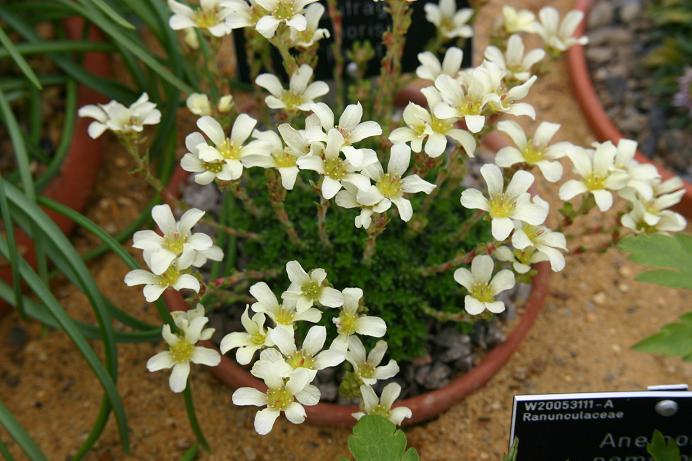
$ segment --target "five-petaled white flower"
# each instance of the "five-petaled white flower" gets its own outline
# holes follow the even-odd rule
[[[186,5],[175,0],[168,0],[168,5],[174,14],[170,17],[169,22],[170,27],[174,30],[183,30],[197,28],[208,31],[212,36],[221,37],[230,33],[231,29],[226,20],[231,17],[237,1],[231,0],[200,0],[200,8],[193,9]]]
[[[383,387],[380,399],[370,385],[362,385],[360,388],[362,399],[362,411],[351,414],[359,421],[364,415],[372,415],[381,416],[387,419],[397,426],[401,424],[403,420],[412,416],[412,411],[408,408],[404,406],[397,406],[392,409],[392,406],[401,393],[401,386],[397,383],[390,383]]]
[[[435,55],[435,54],[429,51],[423,52],[418,54],[418,59],[421,64],[416,70],[416,75],[422,79],[433,81],[440,75],[444,74],[456,78],[461,69],[463,58],[463,50],[456,47],[449,47],[445,53],[442,64]]]
[[[411,219],[413,212],[411,203],[403,194],[421,192],[430,194],[436,186],[424,180],[415,174],[404,177],[410,162],[411,150],[406,144],[394,144],[391,149],[389,161],[386,174],[379,161],[366,167],[362,172],[376,183],[366,191],[359,191],[358,201],[369,206],[375,206],[383,202],[387,205],[387,209],[394,203],[402,220],[407,222]]]
[[[318,304],[329,307],[338,307],[342,306],[344,302],[344,298],[341,292],[329,286],[326,278],[327,274],[325,270],[321,268],[311,270],[309,274],[304,270],[298,261],[289,261],[286,265],[286,271],[291,283],[288,289],[281,295],[284,300],[288,300],[296,302],[296,308],[299,313],[305,312],[314,305]]]
[[[533,32],[535,27],[535,17],[534,13],[526,9],[518,10],[508,5],[503,5],[502,12],[503,20],[502,25],[506,33],[511,34],[521,32]]]
[[[212,366],[217,366],[222,358],[216,350],[196,345],[199,340],[209,340],[214,332],[213,328],[204,328],[209,319],[204,314],[204,308],[199,304],[197,309],[179,314],[174,313],[173,319],[179,331],[174,334],[171,330],[170,325],[164,325],[162,329],[162,336],[168,345],[169,349],[158,353],[147,361],[147,369],[151,372],[173,368],[169,380],[169,385],[172,391],[178,393],[185,389],[190,369],[190,363]]]
[[[302,31],[292,28],[290,30],[290,38],[293,45],[299,47],[308,48],[324,38],[329,38],[330,36],[329,30],[324,28],[320,28],[319,25],[321,19],[325,11],[325,9],[323,5],[319,3],[313,3],[306,8],[304,15],[306,19],[306,28]]]
[[[275,75],[266,73],[258,76],[255,82],[259,86],[267,90],[271,94],[264,99],[268,107],[275,110],[282,109],[289,111],[310,111],[315,99],[328,93],[329,87],[325,82],[317,81],[310,83],[313,75],[313,69],[306,64],[303,64],[291,75],[288,89],[284,89],[279,79]]]
[[[573,45],[584,45],[588,43],[588,38],[584,36],[577,38],[572,36],[583,18],[583,12],[576,10],[568,12],[561,24],[558,11],[552,7],[544,7],[539,12],[539,21],[534,23],[534,32],[540,36],[548,50],[553,53],[560,53],[565,51]]]
[[[344,302],[340,314],[333,321],[337,328],[338,335],[332,344],[333,349],[347,351],[350,337],[356,334],[375,337],[383,337],[386,332],[387,327],[383,319],[374,316],[362,315],[359,311],[360,305],[360,301],[363,296],[363,291],[359,288],[346,288],[342,291]]]
[[[545,56],[545,51],[542,49],[534,49],[525,54],[525,50],[523,42],[519,35],[512,35],[508,40],[506,49],[504,53],[498,48],[494,46],[488,46],[485,51],[484,56],[487,60],[496,63],[506,74],[505,79],[513,80],[523,82],[531,78],[533,66],[542,60]]]
[[[653,197],[649,200],[645,200],[632,188],[627,188],[620,191],[620,195],[632,204],[632,210],[622,217],[622,224],[636,232],[676,232],[687,227],[684,217],[668,209],[681,201],[685,192],[682,180],[678,177],[674,177],[662,182],[656,180],[653,184]]]
[[[283,23],[291,30],[302,32],[307,29],[307,21],[304,8],[308,5],[319,0],[254,0],[254,2],[264,10],[262,15],[257,22],[255,27],[260,34],[269,39],[273,38],[279,25]]]
[[[478,255],[472,260],[470,272],[467,268],[460,268],[455,271],[454,276],[455,281],[464,287],[468,292],[464,299],[465,309],[470,315],[477,315],[487,310],[493,313],[502,313],[505,309],[504,302],[495,300],[495,296],[503,291],[510,289],[515,285],[515,280],[514,273],[507,269],[500,270],[493,278],[494,263],[491,257],[487,255]]]
[[[528,272],[532,264],[544,261],[549,261],[553,272],[561,271],[565,266],[565,259],[562,252],[567,251],[566,240],[564,234],[552,231],[544,226],[533,226],[519,222],[515,222],[516,228],[512,236],[512,244],[515,248],[514,252],[507,246],[499,247],[494,254],[497,260],[511,262],[515,271],[522,274]]]
[[[556,182],[562,177],[563,169],[559,159],[565,156],[573,147],[570,142],[562,142],[551,145],[548,144],[560,127],[557,123],[542,122],[537,128],[533,136],[528,138],[519,124],[513,121],[503,120],[498,123],[497,129],[507,134],[512,140],[516,147],[512,146],[503,147],[497,152],[495,161],[498,166],[506,168],[519,163],[524,163],[537,167],[549,182]]]
[[[298,159],[308,154],[311,150],[310,144],[301,132],[284,123],[278,127],[281,138],[274,131],[255,132],[254,136],[257,140],[259,149],[252,154],[244,158],[244,163],[249,167],[254,166],[277,169],[281,177],[282,185],[286,190],[293,190],[299,170]],[[285,142],[286,146],[283,145],[281,139]]]
[[[660,179],[660,175],[656,167],[651,164],[642,164],[635,160],[635,156],[637,147],[637,142],[629,139],[621,138],[618,143],[614,163],[615,168],[619,169],[625,172],[629,178],[625,187],[634,189],[644,201],[648,201],[652,199],[654,191],[653,187]]]
[[[581,180],[572,179],[563,184],[559,191],[559,198],[565,201],[570,200],[576,196],[586,192],[593,194],[596,204],[601,211],[607,211],[613,205],[613,194],[609,191],[616,191],[624,188],[627,184],[629,179],[627,173],[614,167],[615,158],[617,150],[611,141],[602,143],[595,143],[596,149],[581,149],[568,153],[569,157],[573,164],[576,173],[581,176]]]
[[[355,218],[354,223],[356,228],[361,228],[368,229],[372,222],[372,215],[376,213],[382,213],[388,210],[391,205],[385,201],[380,201],[373,205],[368,205],[360,202],[358,198],[358,190],[356,187],[349,184],[344,184],[344,189],[340,191],[335,198],[336,204],[341,207],[346,209],[359,208],[361,212]]]
[[[136,269],[127,273],[124,280],[127,286],[144,285],[143,294],[147,302],[155,302],[168,287],[172,288],[178,291],[186,288],[198,293],[200,287],[199,279],[185,271],[190,266],[183,266],[176,261],[169,266],[162,274],[155,274],[146,270],[140,269]],[[143,255],[146,265],[151,267],[150,253],[146,252]]]
[[[277,367],[274,373],[271,373],[271,368],[267,367],[268,373],[264,374],[263,378],[268,389],[264,392],[248,387],[239,388],[232,394],[232,401],[236,406],[251,405],[265,408],[257,412],[254,422],[255,431],[261,435],[267,434],[271,431],[276,420],[283,411],[290,423],[299,424],[305,420],[306,414],[303,405],[311,406],[318,404],[320,397],[320,392],[318,388],[310,384],[314,377],[314,372],[304,368],[298,368],[292,371],[287,380],[280,374],[281,367]]]
[[[251,306],[253,311],[260,313],[266,313],[276,325],[277,329],[285,329],[293,331],[295,323],[301,321],[316,323],[321,319],[322,313],[318,308],[310,308],[302,312],[297,312],[295,303],[287,300],[280,304],[276,296],[265,282],[259,282],[250,287],[250,293],[258,301]]]
[[[404,143],[409,143],[413,152],[419,153],[423,148],[423,142],[427,139],[423,151],[432,158],[440,157],[447,147],[447,137],[451,138],[459,145],[463,147],[465,151],[470,157],[474,156],[477,143],[474,137],[467,131],[456,127],[456,119],[452,118],[441,120],[424,108],[410,101],[403,113],[403,119],[407,126],[397,128],[390,133],[389,139],[393,144]],[[428,103],[428,107],[434,107],[440,100],[439,92],[433,87],[428,87],[421,90]]]
[[[322,175],[321,192],[323,197],[328,200],[334,197],[342,188],[344,183],[352,184],[360,190],[366,190],[371,186],[369,178],[358,172],[362,170],[361,164],[355,165],[347,158],[341,158],[340,151],[345,139],[337,128],[331,128],[328,133],[328,137],[326,145],[321,151],[299,158],[297,164],[302,170],[312,170]],[[377,158],[373,150],[365,150],[371,153],[365,161],[366,165],[377,162]],[[364,161],[362,157],[357,160]]]
[[[467,8],[457,10],[456,0],[440,0],[438,5],[427,3],[424,6],[427,20],[436,26],[438,32],[448,39],[460,37],[463,38],[468,38],[473,36],[473,29],[468,23],[474,13],[473,9]]]
[[[161,114],[154,103],[150,102],[147,94],[143,93],[138,100],[128,107],[127,107],[116,101],[111,101],[104,105],[87,105],[80,108],[77,114],[81,117],[93,118],[95,121],[91,123],[88,128],[88,133],[91,138],[96,139],[107,130],[111,131],[118,136],[136,136],[143,131],[145,125],[154,125],[159,123],[161,118]]]
[[[522,170],[516,171],[505,190],[503,176],[500,168],[493,164],[486,164],[481,167],[481,173],[487,185],[488,191],[488,199],[480,191],[471,188],[464,190],[461,195],[461,205],[467,208],[485,210],[492,219],[492,235],[496,240],[501,241],[507,238],[514,228],[513,219],[533,225],[540,225],[545,221],[548,212],[547,203],[536,197],[532,203],[530,195],[527,191],[534,181],[534,177],[531,173]]]
[[[302,343],[301,349],[298,349],[295,343],[294,333],[292,330],[280,329],[275,329],[270,332],[271,339],[283,355],[286,361],[291,368],[306,368],[312,370],[320,370],[338,365],[344,361],[344,352],[333,349],[323,349],[326,339],[326,328],[323,326],[313,326],[308,331]]]
[[[382,134],[382,127],[375,121],[362,121],[363,111],[362,105],[359,103],[347,105],[339,118],[338,125],[335,125],[335,116],[330,107],[324,103],[317,103],[312,105],[311,109],[313,113],[306,120],[306,136],[310,142],[326,142],[330,129],[337,129],[343,138],[342,150],[349,160],[359,167],[362,162],[358,158],[363,155],[352,145],[365,139]]]
[[[378,341],[373,349],[366,355],[366,350],[360,339],[353,335],[349,340],[348,351],[346,355],[346,360],[352,365],[354,373],[364,384],[373,385],[379,380],[383,380],[388,379],[396,375],[399,371],[399,367],[396,361],[392,359],[385,365],[380,366],[388,347],[386,342],[382,340]]]
[[[193,233],[192,228],[203,216],[205,212],[195,208],[188,210],[182,215],[180,220],[176,221],[169,204],[153,206],[151,213],[152,217],[163,234],[162,236],[151,230],[145,230],[137,231],[133,237],[133,247],[140,249],[149,254],[148,261],[153,274],[161,275],[177,258],[179,266],[190,267],[196,258],[196,252],[210,249],[213,244],[212,238],[203,233]]]
[[[249,364],[253,357],[255,352],[263,348],[273,346],[268,330],[264,326],[266,318],[264,313],[256,313],[250,318],[247,306],[241,317],[241,322],[246,332],[232,332],[224,336],[221,341],[220,346],[221,353],[224,354],[232,349],[237,348],[236,355],[236,360],[239,364],[244,365]]]

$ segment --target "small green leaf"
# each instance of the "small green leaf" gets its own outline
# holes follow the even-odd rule
[[[629,259],[634,262],[645,265],[660,268],[641,273],[637,276],[636,280],[674,288],[685,288],[692,289],[692,235],[684,234],[679,234],[674,237],[657,234],[653,235],[641,235],[624,239],[619,246],[624,251],[630,253]]]
[[[633,347],[636,351],[680,357],[687,361],[692,361],[692,312],[683,315],[678,321],[666,325],[657,333],[641,341]]]
[[[669,439],[667,443],[663,435],[659,430],[654,431],[651,443],[647,444],[647,452],[653,457],[655,461],[679,461],[681,460],[679,448],[673,439]]]
[[[419,461],[419,456],[416,450],[412,448],[406,449],[407,442],[405,434],[392,423],[386,419],[380,416],[366,415],[354,427],[351,435],[348,439],[348,446],[356,461]]]
[[[512,443],[509,451],[505,456],[504,454],[502,461],[516,461],[518,454],[519,440],[516,436]]]

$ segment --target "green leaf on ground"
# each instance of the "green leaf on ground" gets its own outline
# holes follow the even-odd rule
[[[397,428],[393,423],[380,416],[366,415],[354,426],[352,434],[348,439],[348,447],[356,461],[420,461],[417,451],[413,448],[406,449],[407,441],[405,433]]]
[[[692,361],[692,311],[680,317],[678,321],[663,326],[659,332],[647,338],[636,344],[633,348],[637,351],[663,355],[680,357],[687,361]]]
[[[654,431],[651,443],[647,444],[647,452],[653,457],[655,461],[680,461],[681,459],[679,448],[673,439],[666,440],[659,430]]]
[[[657,234],[653,235],[641,235],[624,239],[619,246],[623,251],[630,253],[629,260],[644,265],[659,268],[640,273],[635,280],[675,288],[685,288],[692,289],[692,235],[686,234],[679,234],[674,237]]]

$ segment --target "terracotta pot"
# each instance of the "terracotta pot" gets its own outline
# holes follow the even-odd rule
[[[424,393],[416,397],[397,402],[397,404],[409,407],[413,413],[413,417],[404,421],[407,425],[432,419],[484,385],[502,368],[526,336],[543,307],[548,288],[550,269],[546,262],[537,265],[538,273],[534,278],[531,292],[523,313],[517,323],[504,342],[494,348],[481,360],[479,364],[467,373],[459,376],[440,389]],[[356,422],[351,413],[358,411],[357,406],[348,406],[329,403],[321,403],[314,406],[306,406],[307,420],[310,424],[350,427]],[[224,383],[232,388],[245,387],[252,387],[262,390],[266,389],[263,383],[249,373],[249,371],[237,364],[233,358],[223,355],[221,362],[217,367],[211,368],[211,372]],[[167,188],[167,193],[173,196],[179,196],[188,174],[183,169],[177,168]],[[173,311],[187,309],[188,307],[179,292],[169,289],[163,294],[168,308]],[[507,144],[497,136],[490,136],[483,142],[490,147],[496,149]],[[217,348],[210,340],[203,344],[208,347]]]
[[[567,61],[574,94],[592,130],[599,141],[611,140],[615,145],[623,136],[614,123],[606,113],[597,95],[590,76],[583,46],[572,46],[567,52]],[[688,217],[692,217],[692,184],[686,181],[684,185],[686,192],[676,209]],[[576,0],[575,9],[582,11],[586,20],[581,22],[575,34],[580,35],[584,34],[588,15],[595,0]],[[664,180],[677,175],[658,162],[653,162],[638,150],[636,160],[643,163],[652,163],[657,167]]]
[[[72,141],[59,173],[46,187],[42,193],[45,197],[68,206],[77,211],[83,210],[97,178],[102,159],[102,139],[91,139],[86,132],[90,120],[78,117],[75,123]],[[101,77],[111,76],[111,61],[106,53],[89,52],[84,55],[83,67],[91,74]],[[35,266],[35,253],[32,240],[22,229],[17,229],[15,236],[17,246],[28,262]],[[79,86],[77,96],[77,106],[106,102],[106,98],[85,86]],[[82,39],[83,19],[75,17],[65,20],[65,27],[68,37],[75,40]],[[56,212],[44,208],[45,211],[65,234],[69,234],[75,226],[74,222]],[[7,264],[0,268],[0,277],[10,283],[12,279],[10,266]],[[95,41],[103,39],[99,30],[90,28],[88,39]],[[0,312],[10,307],[5,303],[0,302]]]

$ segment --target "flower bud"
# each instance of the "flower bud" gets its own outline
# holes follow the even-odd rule
[[[211,109],[210,102],[208,98],[205,94],[198,93],[194,93],[189,95],[187,99],[186,104],[189,110],[194,114],[200,116],[207,115],[211,115]]]
[[[199,47],[199,43],[196,31],[192,28],[188,29],[186,29],[184,33],[184,42],[192,49],[197,50]]]
[[[232,95],[225,95],[219,99],[217,106],[219,112],[221,113],[225,113],[229,112],[232,108],[234,103]]]

